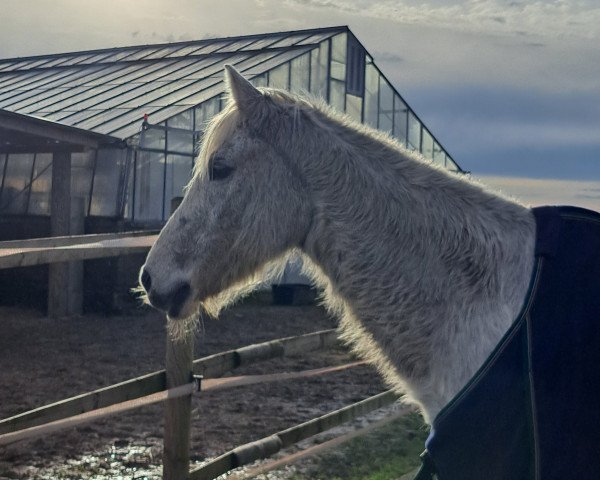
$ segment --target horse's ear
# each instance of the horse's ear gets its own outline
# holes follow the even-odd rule
[[[259,91],[236,70],[233,66],[227,64],[224,65],[225,71],[225,77],[228,88],[231,93],[232,97],[239,109],[243,111],[250,107],[255,106],[263,97],[260,91]]]

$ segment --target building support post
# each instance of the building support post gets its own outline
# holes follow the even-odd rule
[[[67,312],[68,315],[81,315],[83,312],[83,296],[84,274],[84,266],[83,261],[73,261],[69,263],[68,303]],[[71,197],[70,225],[70,235],[80,235],[85,233],[85,205],[84,198],[80,197]]]
[[[51,217],[51,236],[63,236],[70,235],[71,211],[71,152],[53,152],[51,203],[50,209]],[[48,301],[48,316],[55,318],[67,316],[69,311],[69,262],[49,264]]]

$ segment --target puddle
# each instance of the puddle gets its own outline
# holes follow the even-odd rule
[[[40,467],[24,467],[17,470],[18,475],[15,479],[27,478],[33,480],[149,480],[162,479],[162,468],[159,448],[155,446],[146,446],[132,445],[124,441],[117,441],[105,453],[84,455],[74,458],[65,460],[64,465],[55,465]]]

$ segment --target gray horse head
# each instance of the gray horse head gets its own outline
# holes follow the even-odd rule
[[[140,280],[152,305],[168,313],[170,319],[176,320],[192,316],[202,303],[209,310],[217,309],[236,292],[250,284],[262,267],[299,245],[306,236],[310,223],[310,202],[290,156],[269,141],[273,136],[282,134],[282,125],[290,122],[290,109],[272,99],[267,92],[258,90],[231,67],[226,66],[226,78],[230,95],[228,105],[208,126],[194,173],[182,203],[168,221],[150,252],[140,274]]]

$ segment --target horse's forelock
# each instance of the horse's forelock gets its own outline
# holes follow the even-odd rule
[[[225,108],[211,119],[205,130],[200,153],[195,163],[193,171],[192,179],[206,171],[205,165],[207,165],[209,159],[213,152],[217,150],[233,133],[240,121],[240,114],[234,102],[230,100],[227,103]]]

